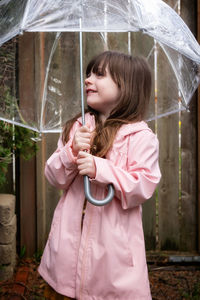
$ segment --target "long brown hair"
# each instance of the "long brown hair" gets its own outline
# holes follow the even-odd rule
[[[112,51],[105,51],[91,60],[86,69],[86,76],[88,77],[91,72],[98,74],[100,68],[101,74],[106,75],[106,68],[107,68],[113,80],[119,88],[119,98],[116,106],[110,114],[103,125],[99,117],[99,113],[88,106],[87,111],[95,117],[96,127],[91,147],[91,152],[92,154],[103,158],[112,146],[114,139],[119,128],[124,124],[131,123],[143,120],[148,106],[151,93],[151,73],[150,68],[145,58],[141,57],[135,57],[118,52]],[[69,137],[70,130],[76,120],[81,114],[79,114],[65,124],[62,137],[64,143],[66,143]]]

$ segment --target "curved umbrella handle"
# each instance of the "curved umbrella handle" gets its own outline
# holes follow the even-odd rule
[[[102,206],[107,204],[113,199],[114,195],[114,188],[112,184],[109,184],[108,187],[108,193],[105,199],[101,200],[98,200],[92,197],[90,190],[90,183],[89,179],[87,175],[84,175],[84,182],[85,196],[88,201],[92,204],[96,206]]]

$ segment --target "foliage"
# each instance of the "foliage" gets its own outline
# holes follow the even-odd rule
[[[26,250],[26,246],[24,244],[20,250],[19,257],[21,259],[25,257]]]
[[[17,157],[22,156],[25,160],[29,159],[35,155],[37,148],[37,146],[33,139],[35,137],[35,133],[25,128],[13,125],[4,121],[0,121],[0,188],[6,183],[6,173],[7,173],[9,164],[11,163],[13,158],[13,153]],[[16,63],[16,44],[17,40],[14,39],[2,45],[0,49],[0,107],[1,116],[8,120],[15,119],[16,114],[20,118],[22,124],[26,125],[26,123],[19,111],[18,104],[16,97]]]
[[[8,169],[8,165],[12,162],[13,153],[17,157],[21,156],[23,158],[27,160],[34,156],[36,152],[37,148],[37,144],[32,140],[33,134],[33,132],[25,128],[17,126],[13,126],[13,125],[3,121],[0,121],[0,133],[1,131],[0,140],[0,186],[2,186],[6,181],[6,174]]]
[[[187,292],[183,292],[182,296],[184,299],[193,300],[199,300],[200,298],[200,281],[198,282],[196,282],[191,290]]]
[[[34,255],[33,257],[36,263],[40,263],[43,252],[42,250],[38,250]]]
[[[0,187],[6,183],[6,172],[7,174],[9,164],[12,162],[13,156],[17,157],[21,156],[23,158],[27,160],[34,156],[37,149],[37,145],[32,138],[34,137],[35,133],[32,131],[25,128],[13,125],[4,121],[0,121]],[[18,108],[17,101],[11,94],[11,90],[8,86],[4,84],[4,86],[0,86],[0,97],[1,111],[10,117],[14,117],[14,111]]]

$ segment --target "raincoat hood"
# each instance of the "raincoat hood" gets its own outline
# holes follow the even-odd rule
[[[135,122],[127,124],[122,125],[119,129],[117,133],[117,136],[118,138],[127,136],[128,135],[133,134],[140,131],[145,130],[151,131],[150,130],[152,129],[150,129],[145,121],[141,121],[139,122]],[[95,128],[95,118],[93,114],[87,113],[85,116],[85,121],[86,125],[89,124],[90,128],[93,129]],[[82,119],[81,117],[77,120],[81,127],[82,125]]]

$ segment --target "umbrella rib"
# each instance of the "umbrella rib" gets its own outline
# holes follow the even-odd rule
[[[23,29],[25,22],[26,21],[29,9],[29,6],[30,0],[27,0],[27,3],[25,9],[23,18],[21,23],[20,34],[24,33],[23,32]]]
[[[26,128],[39,133],[40,131],[34,127],[27,125],[24,124],[16,121],[1,117],[0,116],[0,120],[4,121],[11,124]]]
[[[61,32],[57,32],[52,48],[50,54],[48,61],[48,64],[46,69],[47,71],[45,76],[44,87],[42,101],[42,105],[40,119],[40,132],[42,132],[42,130],[41,125],[43,128],[43,117],[44,109],[46,102],[47,98],[46,100],[46,89],[48,78],[49,70],[53,55],[54,55],[58,41],[60,37]]]

